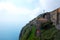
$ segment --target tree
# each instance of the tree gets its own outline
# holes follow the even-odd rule
[[[54,26],[53,24],[54,23],[50,21],[48,22],[42,23],[41,25],[41,29],[48,29]]]

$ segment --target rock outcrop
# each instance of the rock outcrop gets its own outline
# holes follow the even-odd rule
[[[56,25],[58,25],[59,24],[60,26],[60,18],[59,20],[60,16],[60,8],[57,9],[51,12],[48,12],[41,14],[35,18],[23,27],[20,34],[19,39],[20,40],[57,40],[56,35],[57,37],[57,32],[59,34],[60,33],[58,29],[56,29]]]

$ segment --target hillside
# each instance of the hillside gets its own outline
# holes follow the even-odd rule
[[[55,17],[56,16],[56,18],[54,20],[52,20],[53,17],[51,17],[52,14],[51,13],[53,13],[53,12],[57,14],[58,12],[55,10],[51,12],[46,12],[46,13],[41,14],[35,18],[27,24],[22,29],[19,37],[19,40],[60,40],[60,34],[59,33],[60,33],[60,30],[56,29],[56,24],[58,24],[58,20],[57,23],[56,23],[56,21],[55,22],[56,18],[58,18],[58,16],[55,15],[53,15]],[[54,22],[53,21],[54,21]]]

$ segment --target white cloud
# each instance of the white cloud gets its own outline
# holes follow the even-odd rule
[[[1,20],[0,21],[14,21],[14,20],[16,21],[20,19],[18,17],[21,17],[21,15],[23,16],[23,15],[25,15],[30,12],[30,10],[26,8],[22,7],[17,8],[15,5],[11,3],[8,3],[8,2],[2,2],[0,3],[0,11],[2,11],[2,12],[0,12],[1,16],[0,17]],[[4,12],[4,11],[6,11]],[[6,12],[6,13],[5,13]],[[20,16],[19,16],[20,15]]]
[[[19,8],[14,5],[15,4],[7,3],[0,3],[0,10],[4,9],[8,11],[9,13],[9,11],[13,13],[27,13],[31,10],[27,10],[29,9],[23,7],[19,7]],[[10,14],[11,14],[11,13],[10,12]]]
[[[27,3],[31,3],[35,0],[26,0]]]
[[[38,2],[40,7],[41,7],[42,10],[46,10],[47,6],[48,8],[46,0],[39,0],[39,2]]]
[[[39,0],[38,4],[39,3],[41,7],[41,8],[47,11],[51,11],[60,7],[60,0]]]
[[[0,20],[1,18],[0,23],[2,21],[5,22],[3,21],[7,22],[5,21],[9,22],[10,20],[10,22],[21,21],[26,21],[34,18],[34,16],[35,18],[38,11],[39,13],[39,8],[37,8],[33,10],[29,10],[28,8],[22,7],[17,7],[13,4],[9,2],[1,2],[0,5],[0,11],[2,10],[2,12],[0,12],[0,15],[1,13]],[[5,11],[5,12],[4,13],[4,11]]]

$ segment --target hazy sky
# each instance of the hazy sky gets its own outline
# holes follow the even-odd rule
[[[39,14],[41,14],[43,10],[50,11],[55,9],[59,7],[60,7],[60,0],[0,0],[0,22],[14,22],[12,23],[17,22],[22,23],[27,22],[35,17]]]
[[[8,40],[12,39],[13,40],[18,40],[21,28],[27,23],[38,15],[42,13],[44,9],[47,13],[47,11],[51,11],[55,9],[60,7],[60,0],[0,0],[0,40],[4,39],[4,40],[8,39],[6,40],[10,39]]]

